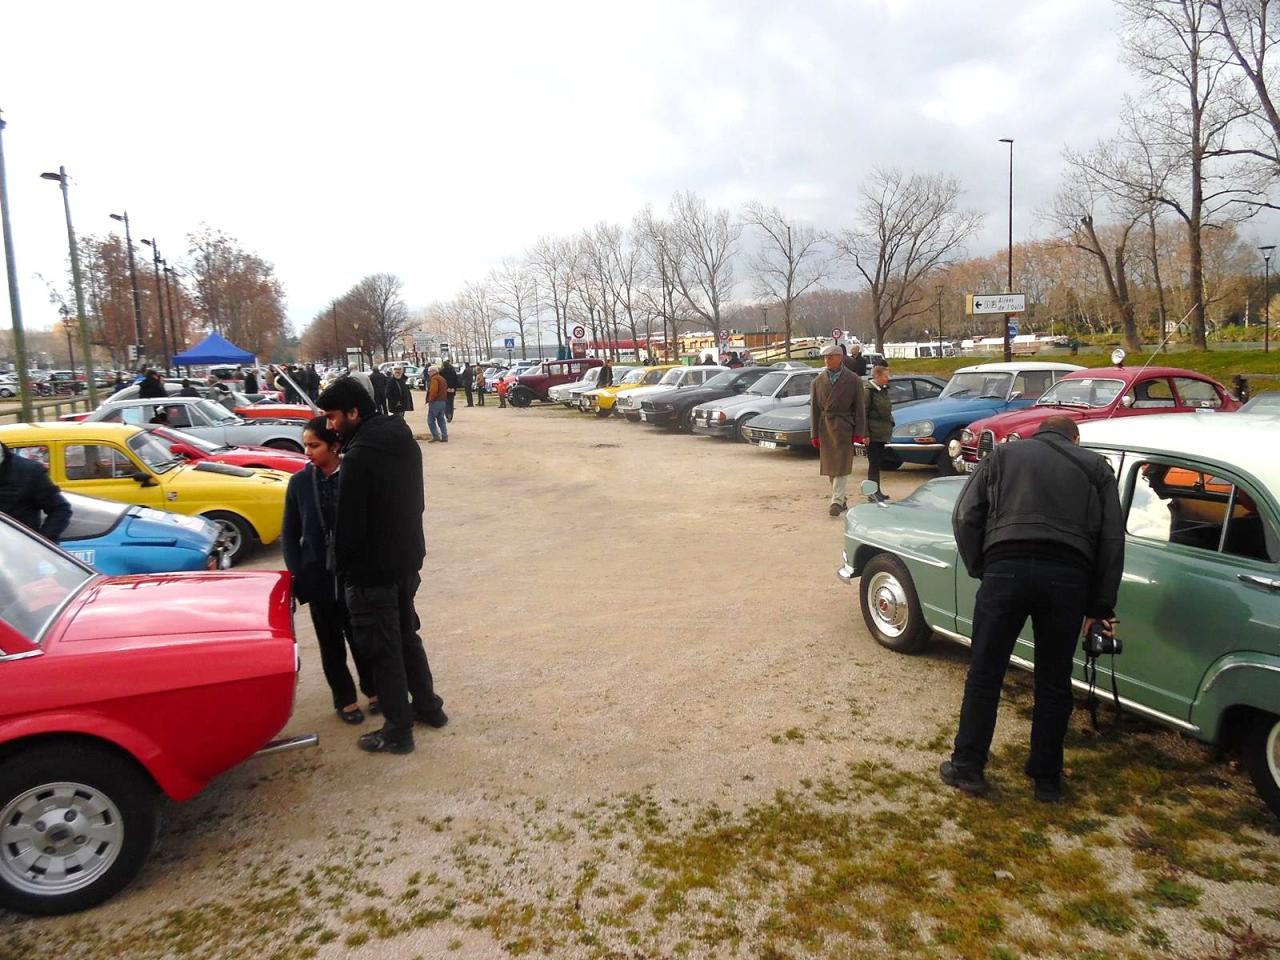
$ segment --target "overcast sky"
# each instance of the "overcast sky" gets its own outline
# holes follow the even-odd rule
[[[1111,0],[851,0],[846,3],[690,0],[486,3],[122,3],[9,1],[0,38],[0,106],[24,317],[31,327],[48,327],[56,318],[38,274],[60,278],[67,246],[57,185],[37,176],[64,163],[74,179],[72,205],[80,233],[113,229],[107,214],[128,208],[137,238],[154,236],[171,262],[184,252],[184,236],[203,221],[225,230],[276,265],[296,329],[361,276],[378,270],[400,274],[413,307],[450,296],[544,234],[569,233],[602,219],[626,222],[646,202],[663,209],[674,190],[695,189],[720,206],[762,200],[825,227],[847,223],[856,185],[875,164],[955,174],[966,187],[968,204],[992,212],[971,253],[989,253],[1003,244],[1007,154],[998,137],[1015,137],[1015,240],[1044,232],[1033,216],[1054,192],[1063,144],[1085,145],[1112,131],[1129,79],[1121,64]]]

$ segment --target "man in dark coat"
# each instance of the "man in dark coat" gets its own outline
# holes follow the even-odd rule
[[[861,344],[855,343],[852,348],[852,354],[848,356],[849,352],[842,343],[841,350],[847,354],[844,363],[846,367],[861,377],[865,378],[868,374],[868,360],[863,354]]]
[[[984,772],[993,735],[1003,680],[1016,640],[1029,616],[1033,621],[1035,651],[1035,686],[1030,753],[1023,772],[1034,781],[1035,799],[1053,803],[1062,798],[1063,742],[1073,706],[1071,672],[1077,638],[1098,622],[1107,636],[1113,636],[1117,596],[1123,569],[1125,532],[1116,479],[1109,462],[1099,454],[1078,448],[1079,432],[1071,418],[1056,415],[1045,420],[1032,438],[997,446],[971,475],[954,507],[952,522],[959,555],[970,577],[981,580],[974,609],[971,658],[953,753],[939,768],[944,782],[978,796],[988,790]]]
[[[604,359],[596,384],[596,389],[613,386],[613,364],[611,359],[607,355]]]
[[[321,382],[320,376],[316,370],[314,363],[309,363],[306,368],[306,382],[305,386],[310,400],[313,402],[317,401],[320,392]]]
[[[143,399],[165,398],[167,394],[165,387],[158,374],[154,369],[147,370],[139,387],[138,398]]]
[[[332,429],[342,435],[344,454],[336,520],[335,565],[351,620],[354,642],[372,665],[378,698],[386,722],[381,730],[360,737],[359,747],[370,752],[410,753],[414,748],[413,726],[416,719],[436,728],[449,722],[435,690],[413,603],[425,554],[423,523],[425,497],[421,450],[404,420],[376,414],[371,396],[355,378],[345,378],[332,384],[318,399]]]
[[[386,397],[387,383],[388,377],[378,368],[374,366],[369,375],[371,384],[374,390],[375,413],[383,414],[387,413]]]
[[[21,457],[0,442],[0,511],[52,541],[57,542],[70,523],[72,513],[70,505],[50,478],[47,468],[39,462]]]
[[[458,372],[452,365],[448,358],[445,358],[438,370],[444,379],[447,387],[446,400],[446,421],[451,422],[453,418],[456,393],[461,384]]]
[[[872,368],[872,376],[866,383],[868,437],[866,447],[868,463],[867,479],[876,483],[877,489],[871,500],[880,502],[890,499],[880,488],[881,470],[886,444],[892,440],[894,422],[892,402],[889,391],[889,368],[878,364]]]
[[[473,394],[475,375],[470,363],[466,363],[460,373],[460,377],[466,398],[467,406],[472,408],[473,404]]]
[[[244,392],[248,394],[255,394],[259,392],[259,384],[257,374],[255,368],[250,368],[244,378]]]
[[[398,366],[393,368],[392,375],[388,380],[386,391],[386,401],[389,414],[395,416],[403,418],[406,413],[414,410],[412,394],[408,381],[405,377],[403,367]]]
[[[867,434],[866,397],[861,378],[845,367],[843,352],[834,342],[825,346],[821,352],[826,369],[815,377],[811,389],[811,444],[820,451],[820,474],[831,478],[832,490],[829,516],[838,517],[847,507],[847,493],[849,477],[852,472],[854,445],[865,443]]]

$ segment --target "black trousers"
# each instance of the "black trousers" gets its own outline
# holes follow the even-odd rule
[[[881,475],[881,469],[886,443],[878,441],[868,441],[865,448],[868,461],[867,479],[873,481],[879,486]]]
[[[414,607],[414,598],[421,578],[415,573],[402,578],[398,583],[370,586],[347,585],[345,593],[352,626],[354,647],[366,657],[372,669],[374,683],[385,720],[382,730],[389,739],[412,740],[415,715],[431,715],[443,707],[443,701],[434,691],[432,676],[419,630],[420,622]]]
[[[478,406],[485,406],[485,396],[486,392],[483,388],[476,391],[476,400]]]
[[[451,422],[453,418],[456,394],[456,390],[449,390],[446,394],[446,421]]]
[[[319,646],[323,673],[331,691],[335,708],[340,709],[356,702],[356,687],[347,666],[346,651],[352,635],[346,607],[335,599],[327,599],[308,602],[308,608]],[[365,657],[352,646],[352,660],[355,666],[360,691],[368,697],[376,696],[372,673]]]
[[[1024,772],[1032,778],[1060,778],[1063,765],[1063,744],[1074,700],[1070,681],[1073,655],[1081,633],[1089,576],[1082,567],[1039,559],[994,561],[984,571],[975,606],[971,659],[952,760],[957,769],[982,771],[987,763],[1005,673],[1019,633],[1030,616],[1034,633],[1034,702],[1030,749]]]
[[[464,389],[466,400],[467,407],[473,407],[473,388],[471,385],[467,385]]]

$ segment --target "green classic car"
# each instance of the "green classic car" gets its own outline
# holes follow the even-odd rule
[[[1111,662],[1123,707],[1205,742],[1241,748],[1256,789],[1275,814],[1280,815],[1280,416],[1199,413],[1081,424],[1082,444],[1106,456],[1116,471],[1126,522],[1125,564],[1117,608],[1123,654],[1098,661],[1098,688],[1109,688]],[[930,480],[901,502],[861,504],[847,512],[842,581],[859,581],[860,605],[869,630],[880,644],[905,654],[921,651],[934,633],[968,645],[978,584],[959,563],[951,525],[951,511],[967,477]],[[1015,650],[1013,664],[1030,669],[1034,655],[1029,623]],[[1084,655],[1076,654],[1075,685],[1084,688]]]

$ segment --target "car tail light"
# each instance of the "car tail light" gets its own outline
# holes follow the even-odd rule
[[[717,417],[718,421],[723,424],[727,419],[724,411],[719,411]]]

